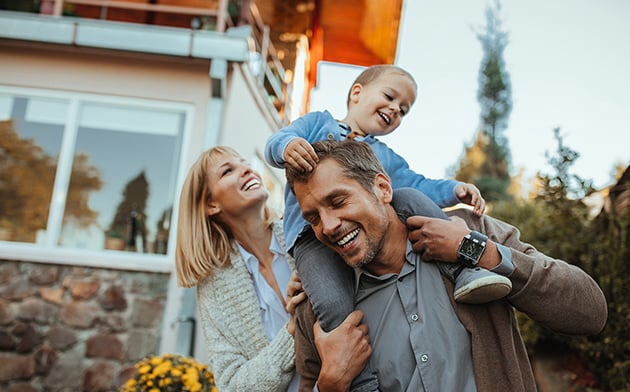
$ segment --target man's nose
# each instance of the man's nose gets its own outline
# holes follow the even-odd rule
[[[320,215],[322,233],[327,236],[334,236],[337,230],[340,225],[340,221],[335,214],[329,211]]]

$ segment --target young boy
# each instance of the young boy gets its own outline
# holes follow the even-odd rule
[[[317,157],[310,144],[323,139],[338,140],[349,138],[369,143],[388,173],[395,188],[406,188],[395,192],[393,205],[403,220],[412,215],[420,215],[447,218],[439,207],[447,207],[462,202],[472,206],[475,214],[482,215],[485,208],[485,202],[475,185],[444,179],[429,179],[411,170],[405,160],[375,137],[392,133],[400,124],[403,117],[410,109],[416,98],[417,86],[414,79],[407,71],[392,65],[377,65],[368,68],[359,75],[351,87],[348,96],[346,118],[337,122],[328,111],[308,113],[270,137],[265,146],[265,160],[274,167],[283,168],[288,164],[299,170],[311,171],[317,164]],[[323,329],[328,331],[338,326],[354,308],[353,293],[340,288],[349,286],[343,282],[353,280],[353,273],[332,251],[317,241],[308,223],[303,219],[295,196],[287,186],[285,190],[285,205],[284,228],[288,248],[295,258],[299,276]],[[441,271],[455,281],[455,300],[464,303],[484,303],[504,297],[511,291],[511,281],[505,277],[481,268],[466,268],[450,263],[439,263]],[[360,375],[353,385],[353,390],[375,390],[356,385],[363,382]],[[413,188],[421,192],[415,192],[408,188]],[[425,195],[435,203],[428,201]]]

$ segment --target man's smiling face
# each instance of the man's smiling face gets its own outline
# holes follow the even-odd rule
[[[339,164],[332,159],[325,159],[319,163],[313,173],[306,182],[294,183],[294,190],[305,219],[310,223],[313,230],[319,240],[342,256],[346,263],[352,267],[366,266],[373,261],[383,247],[389,224],[387,208],[391,199],[391,192],[384,191],[378,184],[386,179],[377,176],[374,190],[376,194],[369,192],[356,181],[345,177]]]

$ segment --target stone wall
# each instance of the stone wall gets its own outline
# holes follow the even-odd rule
[[[157,353],[169,278],[167,274],[115,270],[0,260],[0,391],[15,392],[41,392],[116,391],[133,372],[133,363],[146,356]]]

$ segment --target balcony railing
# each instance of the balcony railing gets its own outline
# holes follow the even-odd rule
[[[40,13],[56,16],[68,15],[87,18],[147,24],[211,30],[222,33],[234,25],[234,16],[230,15],[229,0],[40,0]],[[259,85],[267,95],[267,100],[277,112],[282,123],[287,123],[290,110],[290,85],[285,68],[279,58],[270,36],[270,28],[263,20],[255,4],[252,2],[249,7],[251,27],[251,50],[256,53],[252,58],[252,65]]]

